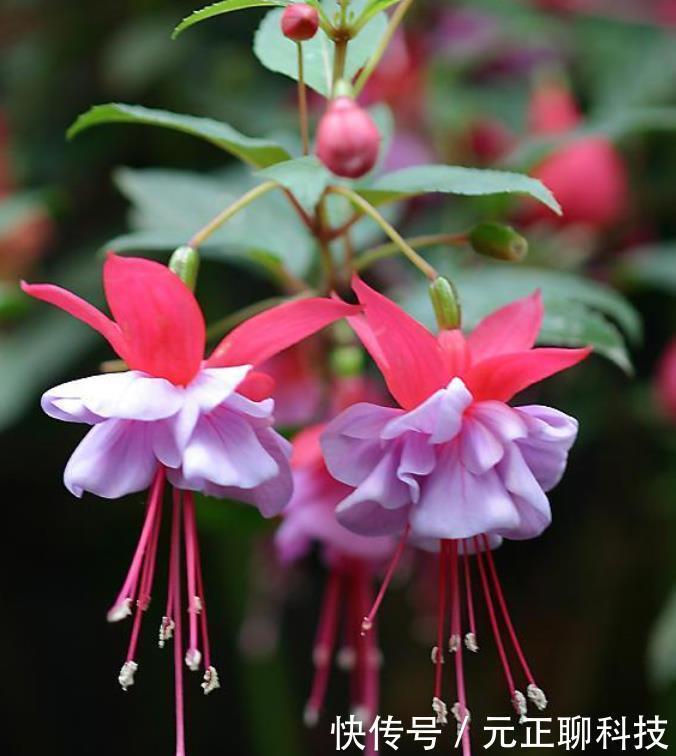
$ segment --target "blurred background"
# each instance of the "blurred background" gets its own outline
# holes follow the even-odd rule
[[[425,200],[397,210],[403,229],[462,229],[475,218],[494,217],[512,221],[532,243],[526,277],[513,278],[436,250],[437,265],[457,272],[469,311],[479,299],[492,307],[543,281],[554,312],[591,328],[604,354],[539,389],[533,398],[579,417],[582,431],[565,480],[552,495],[554,526],[537,541],[506,544],[496,556],[524,646],[551,703],[551,716],[663,715],[673,721],[665,742],[676,743],[676,335],[676,110],[676,3],[670,0],[571,0],[444,2],[420,0],[364,94],[365,104],[386,103],[398,127],[388,159],[390,168],[432,161],[532,171],[551,187],[568,212],[562,223],[524,203]],[[93,331],[20,295],[18,278],[55,281],[100,304],[101,251],[106,247],[162,255],[161,244],[138,233],[196,228],[213,195],[210,174],[235,195],[243,177],[217,149],[178,133],[134,126],[105,127],[66,142],[66,128],[92,104],[117,100],[221,119],[248,134],[294,139],[294,86],[261,67],[249,48],[261,12],[233,14],[170,41],[171,28],[195,7],[193,0],[3,0],[0,6],[0,473],[5,515],[2,539],[0,751],[8,756],[169,753],[173,751],[171,660],[157,650],[152,611],[142,643],[142,668],[132,691],[123,695],[116,680],[128,637],[104,618],[131,556],[141,516],[141,496],[115,502],[72,498],[61,484],[62,468],[84,429],[48,420],[39,410],[39,393],[56,383],[95,373],[110,353]],[[215,656],[223,690],[206,699],[188,679],[188,752],[289,756],[331,753],[330,719],[347,711],[347,682],[335,674],[324,718],[314,732],[302,728],[302,712],[311,677],[310,655],[325,572],[318,556],[283,572],[275,564],[271,525],[238,505],[204,501],[199,512]],[[383,713],[404,719],[428,713],[432,679],[429,651],[433,633],[415,612],[428,585],[405,572],[381,611]],[[274,287],[241,251],[242,241],[211,250],[197,293],[210,321],[275,292]],[[495,653],[488,645],[469,671],[470,707],[475,718],[508,714]],[[409,271],[389,262],[377,273],[414,312],[426,317]],[[610,286],[621,298],[585,290],[579,280]],[[400,753],[420,751],[407,741]]]

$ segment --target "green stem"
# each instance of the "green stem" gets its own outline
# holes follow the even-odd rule
[[[375,221],[392,241],[410,261],[414,265],[428,278],[433,281],[437,278],[438,274],[436,270],[409,245],[406,241],[396,230],[371,204],[358,194],[349,188],[340,186],[331,186],[328,191],[345,197]]]
[[[354,94],[355,98],[359,95],[371,75],[381,60],[392,40],[397,29],[408,11],[413,4],[414,0],[403,0],[397,7],[391,18],[387,29],[376,50],[361,72],[354,86]],[[361,29],[357,28],[354,33],[358,33]]]
[[[336,84],[344,78],[349,37],[344,35],[343,31],[339,31],[335,42],[333,75],[332,88],[332,94],[335,93]]]
[[[335,287],[336,279],[336,274],[334,262],[330,245],[327,234],[328,222],[325,197],[322,197],[317,206],[317,229],[316,236],[319,246],[323,266],[326,278],[326,287],[329,291]]]
[[[252,189],[241,197],[219,214],[200,230],[192,237],[187,245],[196,250],[207,240],[224,224],[230,219],[253,202],[279,186],[275,181],[268,181]]]
[[[309,155],[309,136],[308,117],[307,96],[304,75],[304,60],[302,42],[297,42],[298,66],[298,99],[300,126],[303,150],[304,155]]]
[[[416,237],[406,240],[408,245],[417,249],[434,246],[463,246],[467,244],[468,238],[466,234],[436,234]],[[387,243],[365,251],[357,258],[354,264],[355,270],[363,270],[379,260],[391,257],[400,253],[400,246],[394,243]]]

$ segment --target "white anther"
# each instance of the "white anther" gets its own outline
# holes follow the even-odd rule
[[[460,649],[461,645],[461,637],[457,634],[452,634],[449,638],[448,644],[448,648],[450,653],[456,653]]]
[[[465,636],[465,646],[470,652],[477,653],[479,650],[477,639],[475,634],[469,631]]]
[[[338,650],[336,657],[336,666],[342,671],[350,671],[354,669],[356,662],[356,655],[354,649],[350,647],[344,647]]]
[[[126,661],[121,668],[118,677],[118,681],[124,691],[126,692],[130,686],[134,685],[135,680],[133,679],[138,668],[138,664],[134,661]]]
[[[194,596],[193,599],[191,609],[196,614],[200,614],[203,609],[203,604],[201,598],[198,596]]]
[[[519,723],[523,723],[527,715],[527,703],[526,698],[522,692],[516,689],[511,700],[514,709],[519,718]]]
[[[215,667],[211,666],[205,671],[201,686],[205,695],[207,695],[220,687],[219,675]]]
[[[529,700],[535,705],[537,709],[541,711],[545,710],[548,704],[548,700],[543,690],[533,684],[529,684],[527,688],[527,695]]]
[[[330,660],[330,655],[329,651],[326,646],[320,645],[314,648],[312,657],[313,659],[313,663],[315,667],[324,667],[328,665]]]
[[[308,706],[305,707],[303,717],[304,723],[306,727],[311,728],[315,728],[319,721],[319,711],[314,707]]]
[[[107,614],[107,621],[111,623],[121,621],[132,614],[132,598],[127,598],[110,609]]]
[[[436,665],[437,663],[444,664],[445,662],[444,655],[440,653],[439,647],[435,645],[431,651],[431,659],[432,663]]]
[[[362,723],[366,727],[370,726],[369,717],[369,712],[368,708],[362,705],[354,707],[353,711],[351,712],[356,720]]]
[[[434,697],[432,700],[432,708],[436,716],[436,724],[447,724],[447,718],[448,712],[446,704],[438,697]]]
[[[158,644],[160,648],[164,648],[166,642],[172,638],[175,625],[174,621],[169,617],[164,616],[162,619],[159,632]]]
[[[187,650],[185,657],[185,662],[188,667],[191,671],[197,671],[201,663],[202,657],[201,652],[197,649],[192,648]]]
[[[471,720],[471,715],[467,707],[462,708],[460,702],[456,702],[451,708],[451,712],[457,723],[458,727],[458,733],[465,721],[470,722]]]

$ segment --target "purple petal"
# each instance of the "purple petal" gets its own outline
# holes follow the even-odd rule
[[[103,374],[66,383],[49,390],[42,396],[42,408],[50,416],[66,421],[94,423],[109,418],[149,421],[170,417],[179,410],[183,402],[184,389],[175,386],[165,379],[152,377],[138,371],[129,371],[122,373]]]
[[[468,538],[484,533],[494,532],[500,534],[502,530],[517,527],[521,519],[515,505],[495,469],[490,470],[480,475],[474,475],[461,464],[455,445],[447,445],[443,451],[436,468],[423,485],[420,500],[411,510],[410,520],[413,536],[427,538],[447,538],[451,539]]]
[[[186,395],[197,403],[202,412],[208,412],[220,405],[233,394],[238,386],[252,369],[249,365],[242,366],[219,368],[208,368],[201,370],[195,378],[186,388]]]
[[[565,470],[569,451],[576,439],[578,430],[578,423],[576,419],[552,408],[536,405],[515,408],[528,428],[528,436],[516,442],[526,462],[535,477],[545,491],[549,491],[558,484]]]
[[[435,451],[428,438],[420,434],[408,434],[404,438],[400,460],[397,470],[397,477],[409,486],[412,501],[418,501],[420,488],[417,476],[426,476],[434,469],[436,462],[436,456]]]
[[[522,455],[517,445],[513,444],[506,451],[505,456],[499,466],[500,475],[506,488],[511,494],[520,518],[518,526],[511,528],[495,528],[501,535],[513,539],[521,540],[538,536],[551,524],[551,511],[548,499]]]
[[[486,472],[497,464],[503,456],[503,445],[489,429],[479,421],[473,418],[466,418],[459,441],[460,447],[460,461],[471,473],[478,474]]]
[[[449,441],[457,435],[462,425],[464,411],[472,404],[472,396],[460,378],[454,378],[446,388],[438,390],[424,402],[411,411],[401,415],[387,424],[382,434],[383,439],[392,439],[408,431],[415,431],[429,435],[431,443],[441,443]]]
[[[90,430],[71,456],[64,473],[64,484],[74,495],[80,497],[85,490],[105,498],[115,498],[143,490],[149,486],[157,469],[157,461],[153,453],[149,431],[151,424],[134,421],[110,419],[102,422]]]

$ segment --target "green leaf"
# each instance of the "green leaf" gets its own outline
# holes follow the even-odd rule
[[[314,156],[308,156],[280,163],[260,171],[257,175],[261,178],[275,181],[292,192],[306,210],[312,211],[318,202],[326,188],[333,179],[331,172]]]
[[[190,15],[183,19],[179,25],[175,28],[172,34],[172,39],[176,39],[180,34],[188,28],[196,24],[214,17],[231,12],[250,8],[263,7],[286,6],[289,0],[224,0],[221,2],[217,2],[195,11]]]
[[[40,393],[62,377],[69,366],[78,359],[101,338],[95,331],[66,314],[50,306],[35,303],[36,317],[27,320],[10,333],[0,336],[0,360],[3,367],[3,376],[0,385],[0,429],[4,429],[18,418],[32,402],[37,408]],[[103,301],[101,282],[101,260],[88,251],[86,255],[79,255],[66,267],[57,272],[54,278],[57,282],[96,305]],[[24,295],[25,300],[30,306],[31,300]]]
[[[263,168],[290,158],[289,152],[272,141],[245,136],[227,124],[212,119],[172,113],[167,111],[116,103],[101,105],[95,106],[78,118],[68,131],[68,139],[91,127],[113,123],[127,123],[156,126],[175,130],[201,138],[230,153],[245,162],[258,168]]]
[[[623,334],[633,341],[640,340],[642,328],[639,316],[630,304],[614,290],[574,275],[549,270],[489,263],[482,267],[470,269],[454,268],[447,272],[460,293],[464,326],[471,329],[486,315],[509,302],[541,289],[545,305],[545,316],[539,339],[542,344],[576,347],[591,345],[595,350],[629,373],[633,370]],[[433,326],[433,316],[425,288],[417,291],[412,298],[403,300],[408,309],[417,317]]]
[[[262,64],[271,71],[283,74],[295,80],[298,78],[297,44],[287,38],[281,33],[280,22],[283,11],[279,9],[267,13],[256,33],[254,43],[254,52]],[[327,97],[330,95],[333,65],[334,45],[324,33],[320,32],[314,38],[303,43],[305,78],[307,86]],[[345,70],[345,78],[352,79],[364,65],[377,48],[387,28],[387,18],[382,14],[378,14],[365,26],[349,44]],[[328,15],[332,13],[331,9],[336,7],[335,2],[324,6]],[[352,4],[358,8],[361,4],[357,2]]]
[[[202,226],[254,185],[255,181],[242,170],[234,169],[213,175],[158,169],[135,170],[119,169],[114,176],[119,189],[132,203],[130,221],[134,232],[112,240],[109,246],[118,251],[170,251],[183,244]],[[202,248],[204,255],[215,259],[256,263],[257,255],[262,251],[274,256],[296,275],[305,275],[311,264],[315,243],[280,191],[266,195],[239,213],[214,234]]]
[[[617,275],[622,282],[626,284],[653,287],[671,294],[676,293],[676,242],[659,245],[647,246],[636,250],[622,259],[617,265]]]
[[[426,165],[402,169],[382,176],[367,185],[355,188],[359,194],[372,203],[379,204],[407,197],[430,193],[445,193],[469,196],[480,196],[510,193],[526,194],[541,202],[560,215],[562,210],[551,192],[538,180],[522,174],[445,165]]]
[[[375,16],[379,13],[384,11],[393,5],[397,4],[402,0],[370,0],[356,20],[354,25],[357,29],[361,29],[364,26]]]

